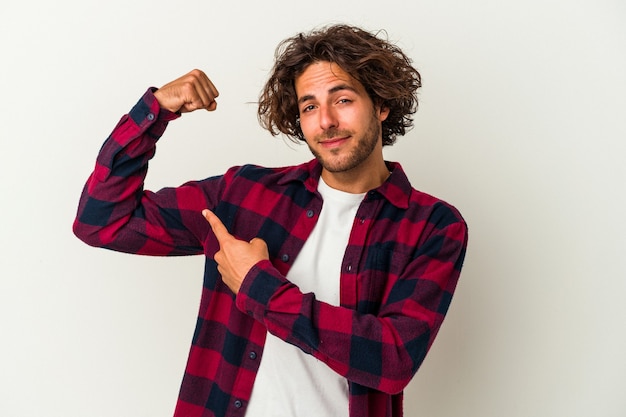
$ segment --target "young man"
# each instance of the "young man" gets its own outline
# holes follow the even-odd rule
[[[279,46],[275,67],[260,97],[259,119],[272,134],[282,133],[306,143],[316,159],[298,166],[271,169],[249,165],[230,169],[223,175],[154,192],[142,189],[148,162],[168,123],[184,113],[201,109],[216,110],[217,89],[203,72],[196,70],[158,89],[150,88],[128,115],[124,116],[102,148],[81,197],[73,231],[89,245],[127,252],[151,255],[205,254],[206,264],[199,316],[174,416],[402,416],[402,392],[422,362],[446,314],[461,269],[467,241],[467,228],[461,216],[451,205],[413,189],[399,164],[383,160],[382,148],[411,127],[420,77],[403,52],[388,42],[358,28],[338,25],[289,38]]]

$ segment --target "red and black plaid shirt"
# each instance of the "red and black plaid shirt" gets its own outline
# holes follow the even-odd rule
[[[340,279],[340,307],[317,301],[314,294],[304,294],[285,277],[319,217],[323,202],[316,189],[322,168],[315,160],[297,167],[267,168],[249,165],[230,169],[223,175],[153,192],[142,190],[149,159],[153,157],[157,140],[177,115],[161,109],[150,89],[128,115],[124,116],[102,148],[81,197],[73,231],[90,245],[143,255],[206,255],[206,265],[199,315],[175,413],[179,417],[244,416],[262,354],[267,331],[309,353],[346,378],[350,389],[350,417],[402,416],[402,391],[420,366],[439,329],[450,304],[464,258],[467,241],[466,223],[452,206],[412,188],[399,163],[387,163],[392,174],[383,185],[367,193],[356,214],[342,264]],[[236,297],[221,280],[212,256],[220,248],[200,210],[213,209],[232,234],[247,241],[260,236],[268,245],[271,260],[258,263],[247,275]]]

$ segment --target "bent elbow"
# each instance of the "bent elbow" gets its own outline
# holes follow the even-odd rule
[[[389,395],[394,395],[402,393],[408,385],[412,379],[413,375],[406,378],[397,380],[386,380],[382,381],[377,389],[382,392]]]
[[[403,355],[395,358],[396,359],[388,363],[389,369],[393,369],[394,371],[388,373],[389,377],[387,378],[381,378],[379,385],[377,389],[388,394],[393,395],[401,393],[409,384],[417,372],[424,360],[428,349],[423,345],[416,356],[409,358]]]
[[[77,218],[72,225],[72,231],[75,236],[80,240],[90,246],[97,247],[102,247],[103,243],[99,235],[100,227],[92,226],[81,223]]]

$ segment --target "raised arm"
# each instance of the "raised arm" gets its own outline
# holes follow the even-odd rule
[[[169,122],[179,117],[180,113],[203,109],[210,111],[216,110],[218,92],[214,85],[202,71],[194,70],[158,89],[150,88],[127,115],[123,116],[99,152],[94,170],[87,180],[80,198],[77,214],[73,227],[75,235],[88,244],[124,252],[152,255],[181,255],[202,253],[202,239],[208,228],[199,212],[204,208],[214,206],[217,198],[206,194],[197,182],[191,182],[177,188],[166,188],[155,193],[143,189],[149,161],[155,154],[157,140],[162,136]],[[219,188],[219,179],[213,179],[216,183],[215,188]]]

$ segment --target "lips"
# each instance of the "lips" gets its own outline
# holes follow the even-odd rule
[[[345,142],[350,139],[350,136],[346,136],[344,137],[336,137],[328,139],[320,140],[319,143],[321,146],[329,148],[339,146]]]

